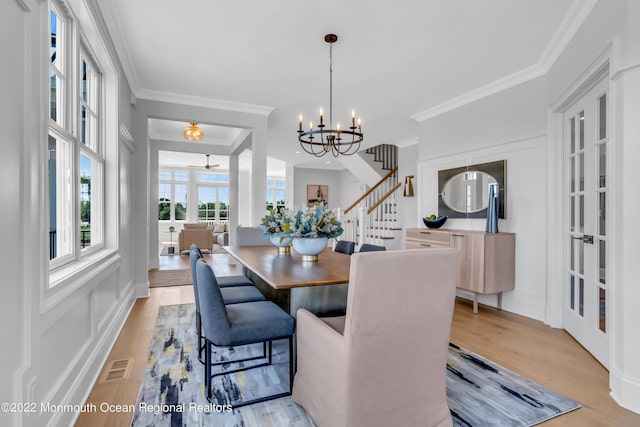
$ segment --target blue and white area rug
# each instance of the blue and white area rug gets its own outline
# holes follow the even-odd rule
[[[288,365],[288,345],[286,340],[273,343],[274,365],[218,378],[215,383],[216,404],[210,404],[204,395],[204,367],[197,359],[197,338],[195,330],[195,307],[193,303],[160,307],[149,356],[138,396],[132,426],[171,426],[233,426],[256,427],[314,426],[313,421],[304,410],[288,397],[238,408],[232,409],[234,403],[287,390],[289,382]],[[454,426],[474,427],[489,426],[531,426],[580,407],[579,404],[451,343],[447,371],[447,393]],[[262,353],[262,345],[217,351],[216,360],[222,361]],[[222,365],[223,369],[233,369],[232,365]]]

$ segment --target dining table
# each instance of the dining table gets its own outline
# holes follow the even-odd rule
[[[288,253],[281,253],[276,246],[261,245],[263,246],[223,246],[226,251],[243,266],[243,272],[267,298],[295,317],[298,308],[304,308],[318,315],[338,315],[345,314],[350,267],[350,256],[339,252],[335,252],[328,248],[319,254],[317,261],[306,261],[292,247]]]

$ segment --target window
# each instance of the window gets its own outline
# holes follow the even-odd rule
[[[198,221],[221,223],[227,222],[229,217],[229,186],[228,188],[229,179],[228,175],[222,174],[199,173],[197,177],[199,182],[197,186],[198,196]]]
[[[277,210],[285,207],[286,201],[285,203],[286,185],[285,180],[280,178],[267,178],[266,199],[266,209],[269,211],[273,210],[275,205]]]
[[[71,36],[74,23],[56,1],[52,1],[50,10],[49,97],[48,165],[49,193],[49,240],[50,268],[54,268],[78,259],[85,254],[104,246],[104,148],[102,127],[103,119],[101,108],[102,98],[102,74],[88,47],[81,38],[74,44]]]
[[[159,170],[159,214],[158,219],[162,221],[183,221],[187,219],[187,188],[188,174],[184,172],[164,170]]]

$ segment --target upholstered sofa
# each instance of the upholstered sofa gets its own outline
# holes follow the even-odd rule
[[[221,246],[225,246],[229,244],[228,224],[217,224],[213,226],[212,231],[213,239],[214,243],[218,243]]]

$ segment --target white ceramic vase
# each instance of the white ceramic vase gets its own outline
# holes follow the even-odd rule
[[[293,238],[291,237],[271,236],[270,239],[271,243],[278,248],[278,252],[282,254],[290,253],[290,248]]]
[[[327,237],[320,237],[316,238],[294,238],[293,243],[293,247],[296,252],[303,256],[303,261],[314,262],[318,261],[318,255],[324,251],[327,247],[328,239]]]

